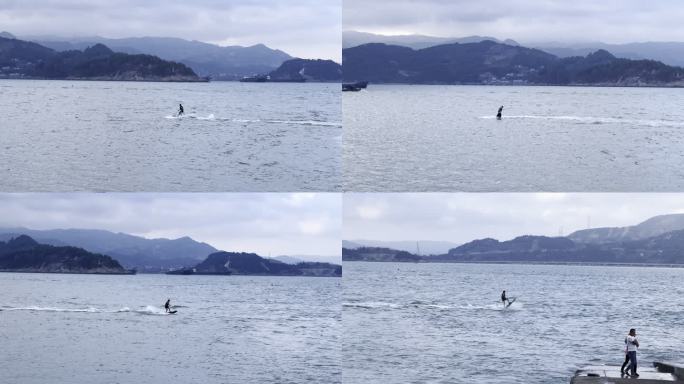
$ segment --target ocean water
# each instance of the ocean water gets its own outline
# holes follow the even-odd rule
[[[220,276],[171,276],[161,275],[105,276],[0,273],[0,343],[2,347],[0,362],[3,383],[176,383],[341,383],[340,363],[341,279],[327,278]],[[163,304],[168,297],[178,312],[173,315],[164,314]]]
[[[365,91],[345,94],[343,98],[344,128],[344,190],[359,191],[603,191],[671,191],[684,189],[684,169],[680,166],[684,160],[684,92],[680,89],[645,88],[446,86],[371,85]],[[504,107],[502,121],[494,119],[500,105]]]
[[[653,361],[684,361],[683,345],[684,335],[684,269],[572,266],[448,264],[356,263],[345,262],[343,282],[343,382],[352,384],[389,383],[474,383],[567,384],[577,368],[590,364],[621,364],[624,359],[624,338],[631,327],[636,328],[641,347],[637,355],[640,366],[651,365]],[[499,298],[503,289],[517,301],[504,311]]]
[[[199,83],[158,83],[0,80],[0,109],[2,134],[0,140],[0,188],[4,191],[217,191],[338,191],[341,187],[341,147],[342,125],[339,84],[266,84],[223,82]],[[184,105],[186,115],[179,118],[175,116],[180,102]]]

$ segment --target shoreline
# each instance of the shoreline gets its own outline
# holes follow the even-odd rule
[[[45,81],[73,81],[96,82],[112,82],[143,83],[208,83],[213,82],[209,79],[187,80],[176,80],[170,79],[166,80],[158,79],[122,79],[100,78],[41,78],[23,77],[19,78],[15,77],[4,77],[0,76],[0,80],[22,80]]]
[[[133,79],[129,80],[115,79],[89,78],[46,78],[8,77],[0,76],[0,80],[11,80],[50,81],[63,81],[106,82],[147,83],[254,83],[261,84],[265,83],[274,84],[342,84],[342,82],[332,81],[311,81],[299,82],[277,81],[272,81],[259,83],[255,82],[243,82],[239,80],[218,80],[210,79],[188,80],[165,80],[145,79],[137,80]]]
[[[284,275],[262,274],[231,274],[209,273],[195,273],[191,274],[171,273],[166,272],[152,273],[124,272],[120,273],[112,272],[108,273],[104,272],[57,272],[35,271],[16,271],[0,270],[0,273],[12,273],[35,274],[54,274],[77,275],[157,275],[180,276],[233,276],[256,277],[298,277],[331,278],[340,278],[344,275],[337,276],[311,275]]]
[[[543,262],[531,261],[527,262],[523,261],[414,261],[384,261],[362,260],[343,260],[343,262],[368,263],[384,263],[407,264],[476,264],[489,265],[493,264],[500,265],[541,265],[564,266],[588,266],[627,267],[665,268],[684,268],[684,264],[662,264],[640,263],[613,263],[591,262]]]
[[[385,83],[369,82],[369,85],[392,85],[415,86],[473,86],[496,87],[557,87],[580,88],[639,88],[678,89],[684,88],[684,84],[678,85],[626,85],[604,84],[524,84],[494,84],[472,83],[389,83],[391,82]]]
[[[137,275],[137,271],[113,272],[65,272],[57,271],[53,272],[45,271],[18,271],[4,270],[0,270],[0,273],[23,273],[46,274],[57,274],[80,275]]]

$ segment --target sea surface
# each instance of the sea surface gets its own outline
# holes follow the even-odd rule
[[[684,189],[684,96],[683,89],[509,86],[443,86],[371,85],[364,91],[345,94],[343,98],[344,128],[344,190],[355,191],[599,191],[672,191]],[[504,107],[502,121],[494,119],[500,105]]]
[[[684,269],[615,267],[524,265],[357,263],[345,262],[343,282],[343,382],[351,384],[392,383],[472,383],[567,384],[577,368],[590,364],[621,364],[624,359],[624,338],[631,327],[636,328],[641,347],[637,355],[640,366],[651,365],[653,361],[684,362]],[[503,289],[517,301],[505,311],[499,299]]]
[[[341,147],[342,125],[339,84],[247,83],[227,82],[183,83],[0,80],[0,187],[4,192],[17,191],[203,191],[338,191],[341,187]],[[179,102],[183,104],[186,114],[180,118],[176,116]]]
[[[0,381],[4,383],[84,383],[340,383],[341,279],[329,278],[219,276],[176,276],[154,275],[117,276],[0,273],[0,345]],[[173,315],[165,314],[163,306],[168,297],[178,312]]]

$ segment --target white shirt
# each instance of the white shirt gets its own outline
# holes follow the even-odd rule
[[[637,340],[636,336],[632,336],[628,335],[625,339],[626,346],[627,350],[627,352],[637,351],[637,347],[635,343],[637,342]]]

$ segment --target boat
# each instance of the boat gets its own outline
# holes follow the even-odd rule
[[[239,80],[241,82],[255,82],[259,83],[266,82],[270,79],[268,75],[255,75],[253,76],[246,76]]]
[[[165,274],[170,275],[192,275],[196,272],[195,268],[180,268],[182,269],[178,269],[166,272]]]
[[[342,91],[346,91],[357,92],[363,89],[366,89],[368,82],[366,81],[358,81],[360,82],[350,83],[343,83],[342,86]]]

